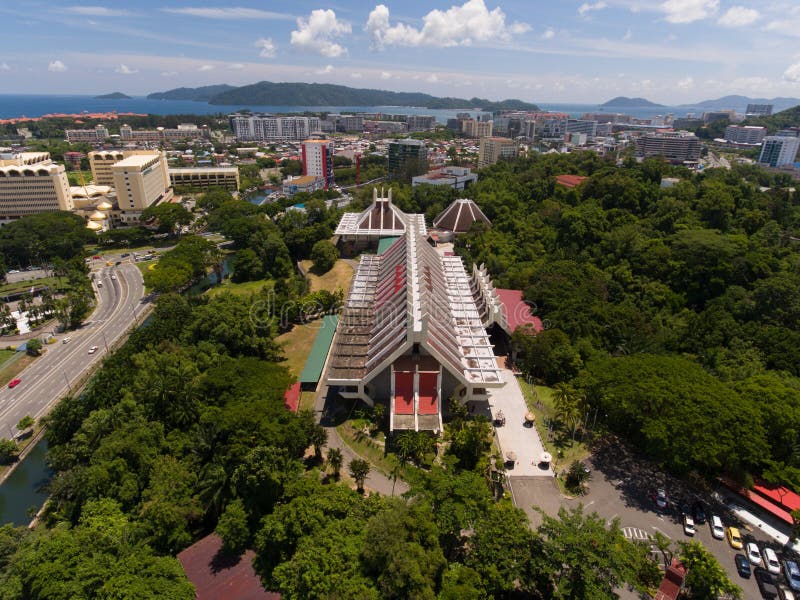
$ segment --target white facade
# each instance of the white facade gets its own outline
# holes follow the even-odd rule
[[[759,159],[759,163],[766,164],[773,167],[780,167],[794,164],[800,147],[800,138],[796,137],[768,136],[764,138]]]
[[[328,186],[333,183],[333,168],[332,161],[334,146],[332,140],[306,140],[302,144],[303,175],[323,178]]]
[[[142,211],[150,206],[168,199],[171,195],[171,187],[165,155],[161,151],[148,154],[138,154],[130,156],[113,165],[112,169],[119,208],[124,211]]]
[[[753,126],[749,126],[729,125],[725,131],[725,140],[729,142],[741,144],[760,144],[766,135],[767,131],[765,127]]]
[[[0,154],[0,219],[5,220],[43,212],[70,211],[73,207],[69,184],[64,166],[51,162],[49,153],[35,153]]]
[[[310,137],[311,133],[320,130],[320,118],[313,117],[277,116],[264,114],[234,114],[229,116],[231,127],[238,140],[302,140]]]

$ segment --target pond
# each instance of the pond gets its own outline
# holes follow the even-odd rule
[[[44,503],[48,495],[42,488],[49,482],[52,476],[52,472],[46,463],[47,443],[44,438],[39,441],[0,487],[0,525],[11,523],[16,526],[27,526]]]

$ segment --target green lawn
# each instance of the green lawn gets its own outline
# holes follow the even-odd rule
[[[232,283],[229,279],[225,279],[221,285],[209,288],[205,293],[212,296],[225,292],[229,292],[238,295],[248,295],[260,292],[263,288],[274,285],[273,280],[265,279],[266,280],[251,281],[239,283]]]
[[[47,285],[57,290],[61,284],[60,278],[52,277],[44,277],[42,278],[25,280],[14,283],[8,283],[0,286],[0,294],[13,293],[28,290],[33,286],[42,286]]]
[[[300,262],[308,273],[309,287],[311,292],[326,290],[330,292],[334,292],[341,288],[345,293],[348,291],[354,272],[351,266],[344,261],[339,259],[331,270],[323,274],[319,275],[312,271],[313,262],[309,260]]]
[[[388,476],[392,464],[390,459],[385,450],[380,438],[372,439],[367,435],[363,434],[359,425],[359,420],[348,420],[336,426],[337,431],[344,442],[358,455],[370,462],[372,468],[377,470]],[[399,478],[407,482],[413,480],[417,471],[415,467],[407,463],[401,466]]]
[[[318,320],[307,324],[297,324],[289,331],[277,337],[276,341],[283,346],[283,352],[286,359],[285,364],[295,378],[298,378],[305,364],[310,352],[314,340],[319,329],[318,324]]]
[[[6,362],[17,354],[15,350],[0,349],[0,369],[4,366]]]
[[[67,176],[70,186],[79,186],[84,184],[89,185],[92,180],[92,174],[90,170],[88,171],[68,171]],[[83,184],[80,179],[79,173],[82,173],[83,177]]]

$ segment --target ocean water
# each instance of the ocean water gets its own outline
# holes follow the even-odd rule
[[[269,106],[251,105],[229,106],[213,105],[203,102],[167,100],[150,100],[145,97],[134,97],[130,99],[110,100],[97,99],[90,96],[70,95],[30,95],[0,94],[0,119],[25,116],[34,117],[56,113],[76,114],[84,112],[126,112],[163,115],[178,114],[227,114],[243,109],[273,113],[336,112],[344,111],[357,112],[417,115],[433,115],[441,123],[461,112],[469,112],[474,116],[480,115],[480,111],[468,111],[461,109],[431,109],[415,107],[371,106]],[[604,109],[595,104],[540,103],[540,107],[546,110],[568,113],[572,116],[578,117],[587,112],[621,112],[639,118],[650,118],[657,115],[671,113],[677,116],[683,116],[692,109],[684,107],[637,107],[625,109]]]

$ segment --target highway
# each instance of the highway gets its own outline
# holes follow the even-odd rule
[[[99,362],[116,340],[127,331],[145,308],[142,276],[136,265],[126,260],[117,267],[102,266],[93,270],[95,277],[93,284],[97,300],[95,311],[90,315],[81,328],[57,335],[57,343],[44,345],[45,352],[18,376],[22,383],[12,389],[7,388],[8,382],[0,382],[0,437],[9,438],[17,433],[16,424],[27,414],[37,419],[46,414],[56,401],[74,389],[74,385],[91,365]],[[97,345],[97,350],[89,355],[89,349]],[[69,338],[69,343],[63,343],[64,338]]]

